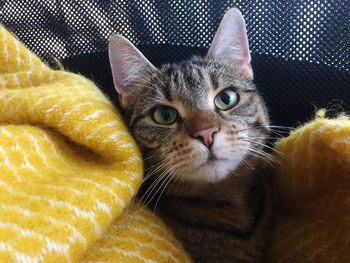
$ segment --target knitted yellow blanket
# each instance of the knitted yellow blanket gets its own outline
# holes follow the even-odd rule
[[[140,153],[118,114],[111,104],[92,82],[80,76],[62,71],[54,71],[45,65],[0,25],[0,235],[0,262],[190,262],[189,257],[165,225],[148,210],[140,207],[133,199],[142,180],[142,165]],[[350,196],[350,121],[343,117],[335,120],[319,118],[292,133],[289,137],[279,142],[276,147],[282,153],[275,156],[282,165],[276,167],[272,180],[277,198],[275,220],[269,257],[272,262],[350,262],[349,242],[350,230],[349,214]]]
[[[271,179],[274,193],[275,211],[273,226],[271,248],[269,254],[270,263],[294,263],[298,262],[332,263],[350,263],[350,119],[344,116],[334,119],[323,118],[324,112],[320,111],[316,119],[293,132],[286,138],[278,142],[275,147],[280,153],[276,155],[279,165],[275,168],[274,175]]]

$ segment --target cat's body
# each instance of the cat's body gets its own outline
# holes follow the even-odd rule
[[[257,172],[264,142],[268,134],[269,121],[264,104],[252,81],[253,76],[250,64],[250,57],[243,19],[239,11],[232,9],[225,16],[216,35],[206,58],[195,58],[179,64],[166,65],[159,69],[152,66],[132,44],[118,35],[110,43],[110,59],[116,88],[120,96],[120,102],[123,108],[131,112],[129,127],[144,156],[147,180],[142,188],[141,195],[146,198],[152,196],[150,205],[168,224],[196,262],[261,262],[269,220],[269,200],[266,189],[265,179]]]
[[[155,211],[161,216],[174,232],[177,238],[183,243],[184,247],[190,254],[195,262],[211,263],[218,262],[261,262],[266,244],[270,218],[269,196],[267,193],[266,184],[263,177],[252,172],[247,166],[238,168],[243,175],[231,176],[217,184],[213,185],[209,185],[197,192],[187,195],[189,189],[183,190],[180,183],[177,190],[173,185],[170,192],[164,193],[158,201],[157,195],[152,203],[152,208],[156,205]],[[251,174],[248,178],[246,174]]]

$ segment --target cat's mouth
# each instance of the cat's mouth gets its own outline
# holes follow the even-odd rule
[[[199,167],[200,168],[205,167],[203,166],[207,166],[209,167],[214,165],[218,163],[223,161],[227,161],[229,159],[225,158],[218,158],[215,154],[211,153],[210,153],[206,161],[202,163]]]
[[[218,160],[220,160],[220,158],[218,158],[212,154],[210,154],[207,160],[207,163],[214,162]]]
[[[189,180],[194,181],[211,182],[213,183],[223,179],[231,173],[241,162],[245,154],[230,155],[220,152],[216,153],[213,148],[205,153],[202,152],[202,156],[198,156],[198,161],[194,167],[189,169],[186,177]]]

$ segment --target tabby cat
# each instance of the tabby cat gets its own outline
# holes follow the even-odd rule
[[[143,196],[152,195],[151,207],[156,208],[156,212],[171,228],[195,262],[261,262],[265,245],[269,219],[268,198],[264,177],[255,171],[259,169],[264,142],[268,134],[269,121],[264,103],[252,81],[253,75],[244,19],[238,9],[230,9],[224,16],[205,58],[195,57],[182,63],[165,65],[157,69],[126,39],[119,35],[111,36],[109,47],[109,54],[115,87],[118,93],[121,107],[130,114],[129,127],[131,132],[143,153],[148,178],[143,186]]]

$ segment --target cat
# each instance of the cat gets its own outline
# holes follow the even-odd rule
[[[154,194],[151,205],[173,231],[195,262],[261,262],[266,244],[270,213],[267,186],[264,176],[257,172],[262,162],[263,146],[269,133],[269,119],[264,102],[253,82],[253,74],[244,19],[238,9],[232,8],[224,15],[205,58],[195,57],[181,63],[164,65],[160,68],[154,67],[131,42],[119,35],[112,36],[109,43],[109,56],[115,86],[122,109],[130,114],[128,126],[143,154],[146,171],[149,170],[148,178],[142,188],[143,195]]]

